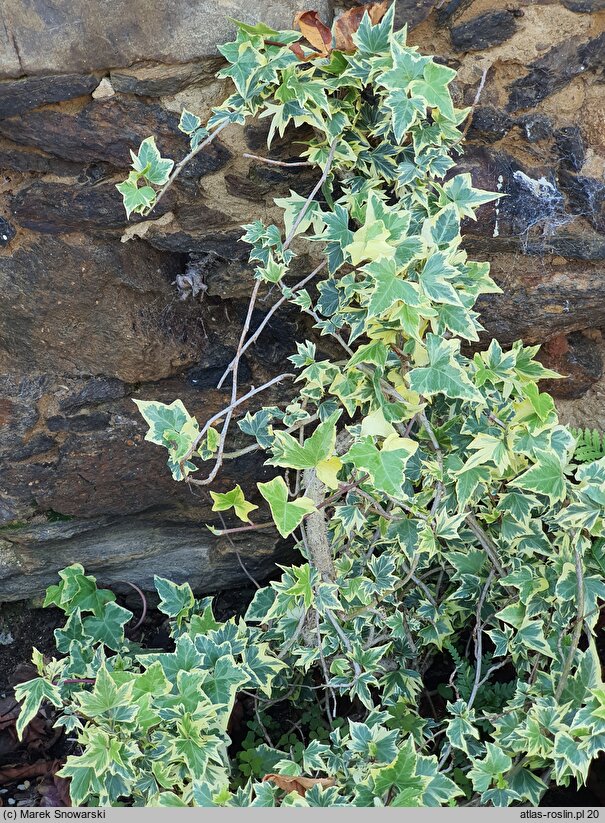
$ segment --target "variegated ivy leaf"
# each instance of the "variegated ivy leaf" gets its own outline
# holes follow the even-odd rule
[[[473,786],[478,792],[485,792],[491,787],[493,783],[503,779],[504,774],[509,771],[512,765],[512,760],[500,747],[490,742],[486,742],[486,754],[484,758],[474,760],[471,770],[468,773],[468,777],[472,780]]]
[[[185,134],[190,135],[200,128],[201,124],[201,119],[196,115],[186,109],[183,109],[178,126],[179,130]]]
[[[124,207],[126,211],[127,219],[133,213],[137,214],[144,213],[147,209],[151,208],[156,198],[156,191],[150,186],[145,185],[139,186],[138,181],[141,176],[135,172],[131,172],[128,178],[124,181],[116,185],[117,190],[122,194]]]
[[[157,592],[160,598],[158,609],[172,618],[178,618],[184,614],[188,614],[193,608],[195,600],[189,582],[179,585],[159,576],[154,575],[154,584]]]
[[[458,398],[477,403],[484,403],[483,397],[473,384],[465,371],[456,360],[460,345],[458,340],[446,340],[431,334],[427,334],[426,343],[429,365],[425,367],[412,369],[408,375],[410,387],[420,395],[428,397],[441,393],[450,398]]]
[[[564,467],[557,455],[544,451],[537,451],[536,456],[537,462],[530,468],[514,480],[511,485],[547,496],[551,504],[565,499],[567,492],[567,483],[564,471]]]
[[[239,519],[245,522],[250,522],[249,515],[251,511],[258,509],[259,507],[247,501],[241,488],[238,483],[231,491],[224,493],[210,492],[213,502],[212,511],[225,511],[233,508],[236,515]]]
[[[282,477],[277,477],[267,483],[257,483],[260,493],[267,501],[270,507],[273,520],[282,537],[286,537],[294,531],[302,521],[304,517],[315,510],[315,504],[308,498],[303,496],[292,501],[288,500],[288,489]]]
[[[16,731],[18,739],[22,741],[25,728],[37,714],[42,704],[46,701],[52,703],[56,708],[61,708],[62,704],[61,693],[58,687],[40,677],[15,685],[15,699],[22,704],[20,712],[16,722]]]
[[[323,217],[319,204],[315,201],[309,204],[308,199],[291,190],[288,198],[276,198],[274,201],[276,205],[284,210],[283,217],[286,237],[290,236],[293,228],[294,224],[299,218],[304,208],[304,214],[296,230],[296,234],[303,234],[308,228],[312,226],[316,234],[321,232],[323,221]]]
[[[433,243],[440,249],[447,249],[457,245],[460,240],[460,222],[456,208],[453,204],[449,204],[424,222],[422,230],[422,236],[427,244]]]
[[[166,404],[156,401],[133,400],[149,427],[144,440],[161,445],[166,446],[166,434],[178,434],[189,421],[193,420],[187,411],[181,400],[175,400],[170,404]]]
[[[374,794],[385,802],[388,792],[392,795],[391,805],[397,806],[414,807],[421,806],[423,794],[430,782],[430,778],[416,774],[416,754],[412,739],[408,738],[401,746],[395,760],[388,766],[370,770],[374,783]]]
[[[114,603],[107,603],[100,616],[92,615],[83,620],[83,627],[85,634],[89,635],[94,642],[101,643],[115,651],[119,651],[124,643],[124,627],[132,618],[132,612]]]
[[[446,731],[446,735],[452,746],[461,750],[471,757],[473,753],[469,748],[469,741],[480,739],[479,731],[475,725],[476,721],[475,712],[472,708],[469,710],[467,705],[463,700],[459,700],[452,704],[448,704],[448,709],[453,716],[447,723]]]
[[[394,14],[395,10],[393,6],[390,6],[383,18],[379,23],[373,25],[367,10],[364,14],[360,24],[357,30],[353,36],[353,40],[358,49],[361,54],[376,55],[388,51],[393,29]]]
[[[422,97],[409,97],[406,92],[400,89],[395,89],[388,94],[385,101],[387,105],[392,111],[392,126],[396,141],[400,144],[416,122],[419,116],[425,115],[426,104]]]
[[[81,714],[88,718],[95,718],[103,715],[109,720],[119,720],[119,722],[131,722],[137,714],[137,707],[132,705],[132,694],[133,690],[132,681],[118,686],[111,674],[104,665],[97,673],[94,687],[91,692],[81,692],[77,694],[76,699]],[[125,717],[128,712],[129,718]]]
[[[471,176],[468,172],[464,174],[456,175],[443,184],[439,200],[439,205],[445,206],[449,203],[453,203],[457,209],[460,217],[469,217],[475,220],[475,211],[481,205],[492,201],[498,199],[500,195],[496,193],[473,188]]]
[[[258,686],[266,695],[270,697],[272,692],[272,682],[278,674],[286,668],[286,664],[279,660],[274,655],[269,653],[269,645],[266,643],[256,645],[247,647],[242,654],[242,662],[245,670],[254,685]]]
[[[448,86],[456,75],[456,71],[445,66],[438,64],[431,60],[427,62],[423,69],[422,77],[412,81],[410,85],[410,91],[415,95],[424,99],[428,107],[438,109],[445,117],[453,120],[455,116],[451,95]]]
[[[130,151],[133,163],[133,167],[135,171],[145,177],[148,183],[158,186],[162,186],[168,181],[170,173],[174,165],[174,161],[170,159],[162,158],[156,145],[154,137],[148,137],[141,144],[137,155]]]
[[[371,294],[368,306],[368,318],[382,315],[400,301],[407,306],[419,308],[423,303],[416,284],[409,282],[403,275],[395,259],[391,257],[375,260],[363,267],[363,271],[369,275],[374,283],[374,288]]]
[[[392,435],[384,440],[380,451],[374,444],[370,438],[366,438],[362,441],[354,444],[342,458],[343,462],[351,462],[360,472],[369,474],[376,489],[397,497],[402,497],[402,488],[405,477],[405,468],[408,461],[418,448],[418,444],[410,439]]]
[[[336,424],[342,412],[337,411],[317,426],[316,430],[302,444],[288,433],[276,431],[272,445],[272,457],[267,462],[271,465],[280,466],[300,470],[316,468],[334,456],[334,452],[336,437]]]
[[[391,44],[391,50],[393,61],[393,68],[377,77],[377,83],[394,92],[401,90],[407,90],[413,81],[422,78],[425,67],[431,62],[431,58],[417,54],[414,49],[404,47],[394,40]]]
[[[365,224],[353,234],[352,242],[343,249],[349,254],[353,266],[365,260],[378,260],[384,257],[393,257],[395,253],[395,247],[389,243],[390,233],[382,221],[378,220]]]

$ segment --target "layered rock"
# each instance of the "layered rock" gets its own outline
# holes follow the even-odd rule
[[[154,573],[193,582],[198,591],[217,591],[245,580],[237,555],[254,576],[265,576],[285,549],[268,532],[234,545],[216,540],[202,525],[213,520],[209,498],[171,481],[161,450],[143,440],[144,428],[131,397],[169,401],[179,396],[202,420],[227,404],[228,392],[213,388],[234,350],[251,281],[240,225],[272,214],[274,196],[309,191],[315,179],[307,170],[270,167],[244,158],[243,152],[266,154],[266,123],[228,131],[189,166],[149,221],[126,221],[115,185],[125,176],[130,150],[153,133],[163,154],[179,159],[187,150],[176,124],[183,105],[205,118],[229,88],[213,76],[220,64],[215,45],[229,37],[229,16],[288,28],[303,0],[258,5],[167,2],[121,3],[113,15],[102,15],[102,7],[79,0],[31,7],[9,0],[0,11],[0,278],[4,302],[0,318],[0,444],[4,464],[0,505],[0,601],[38,595],[64,564],[80,560],[107,585],[126,579],[148,589]],[[543,359],[568,377],[552,387],[567,418],[579,425],[587,399],[587,425],[605,426],[601,331],[605,325],[605,151],[603,75],[605,12],[601,0],[520,0],[503,8],[499,0],[398,0],[397,19],[410,25],[410,41],[460,71],[454,90],[460,104],[472,105],[481,86],[460,168],[471,172],[476,184],[504,195],[465,227],[465,242],[472,257],[488,260],[505,294],[484,299],[481,306],[486,331],[507,343],[519,338],[544,345]],[[294,342],[309,333],[290,312],[273,322],[240,369],[243,388],[278,372]],[[214,487],[220,491],[268,475],[259,458],[252,455],[227,464]],[[271,147],[272,157],[293,159],[297,148],[289,136]],[[256,324],[271,303],[261,302]],[[320,10],[326,20],[331,12],[325,0]],[[301,274],[309,261],[298,259]]]

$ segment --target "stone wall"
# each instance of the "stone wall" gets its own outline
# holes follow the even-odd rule
[[[4,0],[0,30],[0,281],[4,305],[0,317],[0,445],[3,465],[0,500],[0,601],[38,595],[64,564],[80,560],[107,585],[129,580],[148,589],[153,573],[192,581],[199,591],[214,591],[244,582],[237,553],[253,575],[262,576],[285,551],[269,533],[234,545],[211,537],[202,524],[212,519],[208,498],[170,480],[161,450],[143,441],[144,428],[131,398],[181,399],[202,419],[224,406],[227,394],[213,387],[231,356],[250,283],[244,246],[238,242],[242,222],[271,213],[273,199],[293,187],[304,193],[314,184],[307,171],[288,172],[244,159],[243,152],[266,153],[264,125],[229,132],[189,166],[150,222],[127,224],[114,184],[124,177],[130,149],[153,133],[163,154],[179,158],[186,147],[175,127],[183,105],[204,117],[227,90],[213,75],[220,63],[214,45],[230,35],[228,16],[285,27],[308,2],[265,0],[253,8],[240,0],[190,3],[186,0],[105,0],[95,4],[79,0]],[[569,377],[554,387],[564,415],[575,422],[605,426],[601,331],[605,326],[605,86],[605,0],[516,0],[398,0],[399,22],[409,21],[411,41],[460,71],[455,91],[460,103],[471,104],[486,76],[461,163],[478,185],[507,194],[466,227],[466,246],[477,259],[489,259],[505,294],[483,301],[483,318],[488,331],[507,343],[517,338],[544,344],[544,357]],[[309,333],[289,313],[270,324],[255,353],[242,364],[243,382],[255,383],[279,369],[295,338]],[[215,488],[225,489],[266,469],[250,456],[228,464]],[[202,285],[201,299],[180,292],[174,280],[189,270]],[[272,147],[272,157],[293,158],[297,148],[289,137]],[[333,13],[324,0],[318,5],[325,20]]]

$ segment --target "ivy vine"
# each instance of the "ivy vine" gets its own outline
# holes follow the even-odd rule
[[[70,777],[75,804],[400,806],[537,804],[550,781],[585,783],[591,760],[605,748],[605,693],[595,639],[604,586],[605,457],[582,465],[572,462],[577,440],[558,420],[552,397],[538,389],[540,379],[557,377],[534,358],[538,349],[519,342],[505,351],[496,340],[479,350],[478,296],[499,293],[486,263],[470,261],[461,244],[460,222],[500,195],[475,189],[470,176],[454,170],[471,110],[456,107],[449,89],[456,72],[406,44],[406,29],[393,32],[393,8],[382,4],[347,13],[329,30],[312,11],[298,17],[299,32],[237,23],[237,39],[220,47],[234,91],[206,122],[184,110],[178,127],[190,140],[190,152],[179,164],[161,157],[152,137],[142,142],[127,180],[118,185],[128,214],[149,215],[190,159],[224,131],[254,118],[269,119],[268,145],[288,128],[312,129],[298,162],[318,171],[309,196],[294,192],[276,202],[283,212],[283,226],[256,221],[244,228],[254,274],[251,297],[234,359],[219,382],[232,384],[229,405],[201,423],[180,402],[135,401],[148,425],[147,440],[166,449],[174,480],[209,488],[226,460],[243,453],[226,451],[233,422],[252,440],[243,451],[263,450],[269,464],[288,472],[259,484],[254,504],[239,486],[225,493],[211,492],[214,511],[232,513],[243,525],[213,531],[222,535],[271,528],[294,540],[303,560],[256,593],[243,620],[217,623],[208,598],[196,601],[189,587],[157,579],[160,607],[170,618],[175,652],[142,650],[123,636],[130,615],[77,566],[66,569],[46,600],[64,609],[69,621],[56,635],[61,658],[50,663],[35,657],[41,677],[16,688],[23,705],[20,731],[45,699],[62,711],[58,722],[77,734],[82,753],[70,756],[61,774]],[[258,387],[239,389],[240,360],[285,302],[311,317],[317,337],[329,338],[336,354],[324,359],[310,339],[298,343],[289,370]],[[242,694],[254,705],[254,729],[238,752],[229,747],[228,720]],[[302,736],[299,747],[271,740],[276,706],[286,707]],[[289,400],[240,415],[241,407],[280,383]],[[256,300],[266,292],[278,296],[258,327],[251,323]],[[289,276],[293,259],[305,252],[315,267],[297,283]],[[312,702],[317,708],[314,725],[298,720]],[[597,457],[602,444],[587,440]]]

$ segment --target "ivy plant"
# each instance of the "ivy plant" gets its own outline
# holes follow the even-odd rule
[[[196,601],[188,586],[157,580],[160,608],[170,617],[174,652],[145,651],[123,637],[129,615],[79,567],[68,568],[46,598],[69,616],[57,635],[58,661],[35,656],[41,677],[16,689],[24,703],[20,731],[45,699],[61,710],[58,722],[77,736],[81,753],[70,755],[62,773],[71,777],[72,798],[77,804],[399,806],[537,804],[549,783],[585,782],[591,760],[605,748],[605,694],[595,640],[600,604],[605,597],[604,554],[605,457],[581,465],[573,461],[577,438],[558,421],[553,399],[539,388],[540,379],[557,377],[535,359],[537,347],[517,342],[507,351],[495,340],[481,348],[477,297],[499,292],[486,263],[469,260],[461,242],[461,223],[498,195],[476,189],[455,167],[470,109],[456,107],[450,88],[456,72],[406,44],[406,30],[393,31],[393,8],[383,4],[350,11],[328,29],[312,11],[298,17],[299,32],[237,23],[236,39],[220,48],[234,91],[206,122],[184,110],[179,128],[190,139],[190,152],[177,164],[161,157],[151,137],[142,143],[128,179],[119,186],[127,212],[148,216],[188,161],[226,129],[239,127],[251,118],[267,119],[269,151],[274,136],[299,127],[306,142],[299,161],[318,171],[313,191],[275,200],[283,215],[280,225],[257,220],[243,228],[253,272],[250,302],[234,358],[218,385],[230,380],[230,402],[209,420],[199,421],[180,402],[135,401],[149,428],[145,439],[165,449],[174,480],[209,488],[225,460],[240,453],[226,451],[233,422],[251,439],[246,451],[263,450],[268,465],[285,469],[287,474],[259,484],[252,503],[240,487],[212,495],[214,511],[240,518],[239,531],[273,528],[296,542],[302,559],[256,593],[243,619],[217,624],[209,600]],[[316,337],[298,342],[288,371],[255,388],[239,389],[239,360],[286,301],[311,318]],[[253,701],[255,727],[241,744],[231,744],[227,726],[238,693]],[[241,414],[241,407],[280,383],[288,400]],[[271,739],[280,710],[298,732],[301,745]],[[307,276],[294,283],[289,268],[304,251],[316,264]],[[321,736],[300,720],[312,700],[323,717]],[[267,292],[275,301],[259,325],[251,327],[256,300]],[[315,342],[324,337],[331,356],[319,355]]]

